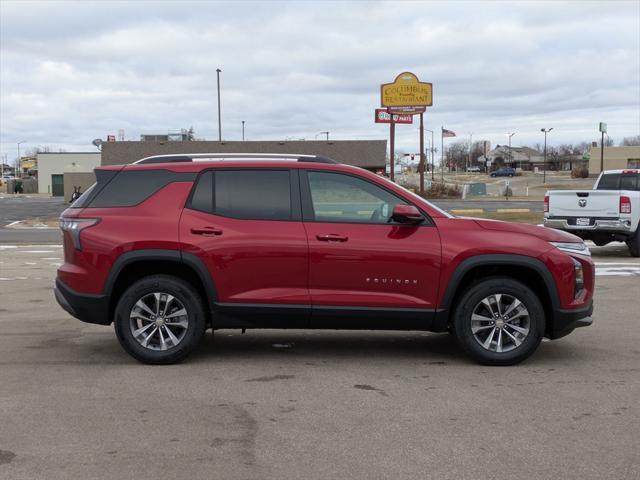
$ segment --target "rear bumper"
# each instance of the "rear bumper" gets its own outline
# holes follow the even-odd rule
[[[56,300],[60,306],[72,316],[84,322],[103,325],[108,325],[112,322],[109,316],[109,297],[105,295],[82,294],[74,291],[68,287],[58,279],[56,279],[54,293]]]
[[[594,322],[591,316],[593,312],[593,301],[591,300],[587,306],[577,309],[568,310],[562,309],[556,311],[553,331],[548,335],[552,339],[557,339],[569,334],[576,328],[589,326]]]
[[[585,226],[571,225],[568,218],[544,218],[544,225],[546,227],[569,231],[580,231],[591,232],[595,231],[625,233],[630,234],[632,233],[631,220],[625,219],[597,219],[594,221],[594,225]]]

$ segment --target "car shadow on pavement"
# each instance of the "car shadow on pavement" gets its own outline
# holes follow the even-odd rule
[[[189,358],[187,362],[205,362],[211,359],[281,358],[287,356],[293,361],[294,356],[299,362],[308,359],[345,360],[366,358],[429,361],[437,364],[469,362],[457,345],[454,338],[447,334],[428,334],[421,332],[402,332],[318,331],[314,332],[304,331],[271,330],[247,331],[246,335],[233,330],[219,330],[212,334],[208,331],[201,345]]]

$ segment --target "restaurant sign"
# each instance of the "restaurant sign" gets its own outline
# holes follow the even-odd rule
[[[391,123],[391,119],[392,115],[388,113],[386,109],[375,109],[375,123]],[[393,123],[402,124],[413,124],[413,116],[408,114],[393,114]]]
[[[393,83],[390,83],[381,85],[381,107],[423,107],[432,105],[432,84],[419,81],[416,75],[410,72],[403,72],[397,76]]]

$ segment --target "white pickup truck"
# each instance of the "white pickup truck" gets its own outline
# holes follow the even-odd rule
[[[574,234],[585,240],[592,240],[596,245],[601,246],[613,241],[625,241],[633,257],[640,257],[640,169],[625,169],[623,170],[608,170],[600,174],[592,190],[552,190],[547,192],[544,199],[544,226],[564,230]]]

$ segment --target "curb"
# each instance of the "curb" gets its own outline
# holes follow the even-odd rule
[[[526,208],[510,208],[512,209],[506,208],[499,209],[501,208],[499,208],[495,211],[498,213],[530,213],[531,211],[530,209]]]
[[[467,214],[480,213],[484,213],[484,209],[453,209],[452,208],[451,213],[456,214]]]

